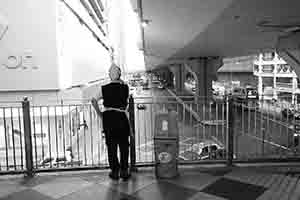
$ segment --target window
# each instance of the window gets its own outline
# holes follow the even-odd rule
[[[272,73],[274,70],[274,65],[262,65],[262,71],[266,73]]]
[[[210,146],[210,151],[215,151],[219,148],[215,145],[211,145],[213,146]]]
[[[275,55],[275,53],[273,52],[265,52],[267,53],[262,53],[262,59],[265,61],[270,61],[274,59]]]
[[[293,70],[291,66],[287,64],[283,64],[278,66],[278,71],[277,69],[278,73],[291,73]]]
[[[258,65],[254,65],[254,69],[253,67],[254,72],[259,72],[259,66]]]
[[[205,154],[204,155],[208,154],[209,151],[208,146],[207,146],[203,148],[201,154]]]

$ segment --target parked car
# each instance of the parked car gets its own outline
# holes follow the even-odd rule
[[[246,87],[239,87],[233,88],[232,92],[231,94],[239,100],[257,100],[258,98],[258,94],[257,89],[253,87],[248,86]]]
[[[137,107],[137,109],[141,110],[145,110],[146,109],[146,105],[144,104],[138,104]]]
[[[192,147],[193,151],[197,152],[200,157],[201,160],[210,159],[216,159],[216,155],[218,150],[223,149],[225,149],[218,144],[212,141],[209,141],[209,140],[202,143],[198,143],[193,145]]]
[[[188,149],[182,151],[179,155],[179,160],[198,160],[217,159],[221,159],[226,157],[226,151],[222,145],[212,140],[204,140],[198,143],[192,144],[191,143],[191,147],[187,148]]]
[[[292,108],[284,108],[281,112],[284,118],[286,118],[300,120],[300,111],[297,110],[291,107]]]
[[[198,153],[191,151],[183,151],[185,152],[180,153],[178,157],[178,160],[183,161],[187,160],[186,161],[196,160],[200,160],[201,158]]]
[[[57,156],[54,152],[53,155],[49,156],[47,156],[44,158],[39,162],[39,166],[44,167],[54,166],[52,167],[67,166],[78,165],[82,164],[82,161],[76,160],[74,160],[74,156],[72,152],[71,148],[68,147],[66,151],[65,155],[60,155],[63,153],[59,153],[61,154]]]
[[[160,84],[156,87],[159,89],[164,89],[164,87],[162,83],[158,83]]]

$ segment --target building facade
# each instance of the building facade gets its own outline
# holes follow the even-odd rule
[[[229,86],[230,87],[241,86],[239,87],[253,86],[253,87],[257,85],[257,81],[255,76],[253,76],[253,62],[254,56],[247,56],[243,57],[227,59],[224,59],[224,63],[222,67],[217,71],[217,76],[218,82],[222,83]]]
[[[53,0],[49,1],[29,0],[20,1],[14,0],[5,0],[0,2],[0,100],[5,101],[12,101],[21,100],[25,96],[34,101],[43,104],[47,103],[47,99],[62,99],[66,96],[70,99],[75,94],[74,98],[81,97],[75,92],[65,91],[66,89],[88,84],[107,77],[108,69],[112,61],[116,63],[126,72],[128,65],[133,66],[137,59],[131,58],[132,54],[141,56],[138,50],[138,20],[131,5],[130,0],[90,0]],[[136,34],[130,34],[132,30]]]
[[[253,70],[254,74],[257,78],[258,82],[258,93],[260,99],[266,99],[283,100],[291,102],[293,104],[295,103],[297,98],[297,94],[300,94],[300,91],[298,87],[298,80],[297,76],[292,67],[285,62],[276,52],[270,52],[266,53],[261,53],[254,61]]]

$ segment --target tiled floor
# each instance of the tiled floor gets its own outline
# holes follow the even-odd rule
[[[0,200],[52,200],[56,199],[63,200],[90,200],[94,199],[109,200],[172,200],[176,199],[185,200],[195,200],[199,199],[218,200],[230,199],[234,200],[271,199],[300,199],[300,190],[299,176],[294,176],[274,171],[262,170],[258,168],[242,168],[238,167],[230,168],[196,168],[181,168],[179,177],[172,179],[157,179],[154,174],[154,169],[151,168],[138,170],[128,182],[110,180],[107,176],[108,171],[65,172],[46,174],[39,174],[32,178],[26,178],[19,176],[0,176]]]

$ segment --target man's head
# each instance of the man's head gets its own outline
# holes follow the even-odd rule
[[[121,70],[117,65],[113,63],[110,68],[109,71],[109,76],[111,80],[119,80],[121,76]]]

